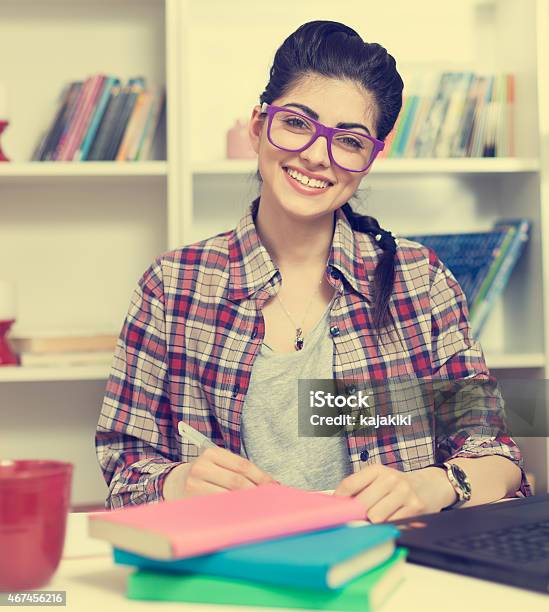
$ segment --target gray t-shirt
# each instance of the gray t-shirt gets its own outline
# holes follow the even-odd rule
[[[333,341],[329,333],[329,318],[330,306],[305,339],[303,350],[290,353],[276,352],[263,343],[254,363],[250,383],[241,418],[241,432],[243,452],[251,461],[283,484],[309,490],[334,489],[343,478],[352,472],[345,437],[314,438],[298,436],[298,379],[333,379]]]

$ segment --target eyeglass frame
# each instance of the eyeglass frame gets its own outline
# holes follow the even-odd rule
[[[327,149],[329,158],[331,162],[345,171],[359,173],[364,172],[370,168],[378,155],[383,150],[385,145],[384,141],[379,140],[370,135],[346,129],[329,127],[313,119],[309,116],[298,112],[288,107],[281,107],[264,102],[261,107],[260,115],[267,114],[268,118],[267,133],[268,140],[272,145],[281,150],[300,153],[308,148],[321,136],[325,136],[327,141]],[[304,146],[298,149],[288,149],[275,144],[271,138],[271,128],[274,115],[279,111],[288,112],[303,118],[315,126],[315,133],[310,141]],[[332,153],[332,142],[334,135],[341,133],[353,134],[367,139],[372,142],[374,147],[371,156],[371,160],[365,168],[361,170],[354,170],[344,167],[335,160]]]

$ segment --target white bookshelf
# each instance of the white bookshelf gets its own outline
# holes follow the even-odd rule
[[[80,366],[44,367],[33,367],[5,366],[0,369],[0,382],[45,382],[68,381],[87,381],[89,380],[106,381],[110,370],[110,366],[102,365],[78,365]]]
[[[222,0],[0,0],[0,53],[11,60],[2,64],[0,76],[10,91],[11,124],[1,142],[13,163],[0,165],[0,256],[3,262],[2,279],[15,282],[18,296],[18,326],[36,329],[94,328],[119,330],[138,277],[159,253],[233,227],[257,192],[255,160],[225,160],[225,134],[237,118],[249,116],[265,84],[274,52],[284,37],[304,21],[330,18],[348,23],[370,40],[384,44],[396,58],[404,78],[420,70],[469,69],[481,72],[511,71],[516,74],[516,159],[380,159],[360,189],[368,211],[396,233],[488,230],[497,218],[529,216],[534,225],[531,243],[482,338],[488,364],[502,376],[546,377],[549,366],[549,232],[549,119],[543,110],[549,108],[548,0],[492,0],[442,4],[429,0],[370,3],[366,12],[362,1],[299,3],[281,0],[258,11],[251,0],[227,3]],[[167,160],[135,163],[34,163],[28,161],[41,131],[49,125],[62,84],[100,71],[126,78],[138,74],[167,87]],[[11,419],[9,433],[0,429],[1,453],[31,457],[33,438],[41,436],[43,453],[72,458],[79,467],[73,502],[95,502],[106,493],[99,471],[93,460],[93,435],[109,368],[92,366],[73,368],[0,368],[0,405],[16,404],[22,419]],[[549,452],[524,440],[528,468],[535,473],[539,490],[547,489]],[[64,438],[58,435],[57,412],[63,420],[74,410],[83,412],[81,425]],[[49,412],[47,429],[32,430],[33,415],[41,415],[45,404],[57,407]]]
[[[0,164],[0,178],[4,183],[12,179],[24,179],[28,180],[39,179],[78,178],[95,177],[99,178],[114,177],[130,177],[135,178],[164,177],[168,177],[168,163],[163,161],[148,161],[145,162],[20,162]]]
[[[484,159],[381,159],[376,161],[375,174],[456,174],[490,174],[537,173],[539,169],[539,158],[486,158]],[[258,163],[254,160],[225,160],[197,162],[192,165],[192,173],[196,175],[205,174],[246,174],[255,173]]]

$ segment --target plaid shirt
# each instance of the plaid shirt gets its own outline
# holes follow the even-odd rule
[[[240,454],[240,418],[254,362],[265,334],[262,306],[280,288],[281,276],[257,234],[250,207],[235,229],[162,255],[145,271],[135,291],[119,338],[96,433],[97,456],[109,487],[108,508],[162,500],[163,481],[172,467],[197,457],[197,448],[177,435],[177,423],[183,420],[221,446]],[[334,345],[333,377],[336,381],[361,380],[382,381],[402,377],[422,379],[481,380],[490,378],[479,343],[470,338],[465,299],[457,282],[431,250],[401,238],[397,251],[396,273],[390,308],[396,334],[378,344],[372,328],[372,279],[380,251],[370,235],[354,231],[342,211],[338,209],[326,277],[337,293],[330,314],[330,330]],[[440,437],[431,430],[404,439],[389,428],[346,432],[348,455],[354,471],[377,462],[405,471],[420,468],[451,457],[473,457],[492,454],[506,456],[522,468],[521,454],[514,441],[503,433],[491,397],[475,408],[479,420],[469,419],[467,427],[452,427]],[[521,493],[529,495],[529,486],[522,471]],[[485,430],[488,421],[493,433]]]

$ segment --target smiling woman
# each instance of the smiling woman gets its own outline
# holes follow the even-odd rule
[[[97,431],[97,453],[111,491],[107,503],[111,507],[253,487],[273,480],[308,489],[336,489],[335,494],[356,496],[372,521],[396,520],[416,513],[529,493],[518,448],[505,432],[498,389],[474,395],[474,409],[449,411],[450,398],[428,395],[420,409],[431,416],[419,424],[387,425],[376,430],[343,426],[339,437],[298,437],[298,381],[304,379],[341,383],[350,396],[357,390],[352,381],[384,385],[397,379],[484,382],[491,380],[479,344],[471,338],[464,296],[458,284],[435,254],[416,242],[397,240],[372,217],[355,214],[348,203],[370,170],[401,109],[403,84],[394,59],[380,44],[365,42],[353,29],[336,22],[316,21],[302,25],[284,41],[276,54],[267,85],[251,115],[250,138],[258,157],[261,191],[235,229],[160,256],[143,275],[136,290],[119,341]],[[217,446],[201,453],[190,439],[177,437],[179,420],[196,429]],[[447,476],[451,469],[463,471],[463,489]],[[403,405],[393,404],[393,413],[407,414],[408,395]]]

